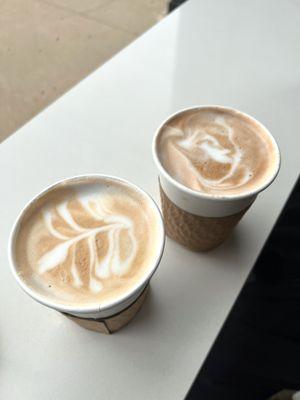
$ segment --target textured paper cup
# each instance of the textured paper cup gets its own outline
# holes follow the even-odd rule
[[[111,334],[119,330],[130,322],[135,316],[138,312],[142,306],[148,294],[149,290],[149,285],[147,285],[137,299],[131,304],[126,308],[118,313],[113,315],[106,318],[83,318],[77,317],[73,315],[64,313],[64,315],[79,325],[86,329],[95,331],[107,334]]]
[[[259,193],[268,187],[277,176],[280,166],[280,154],[279,149],[275,140],[267,129],[260,123],[252,117],[242,112],[231,108],[219,106],[201,106],[184,109],[179,111],[167,118],[159,127],[154,137],[152,149],[154,160],[159,172],[159,182],[163,215],[165,224],[166,234],[171,238],[190,249],[196,251],[205,251],[210,250],[218,246],[229,236],[233,229],[254,201]],[[157,139],[163,127],[174,117],[192,110],[198,110],[209,107],[222,110],[234,111],[240,115],[249,118],[255,123],[259,125],[269,137],[274,146],[276,157],[274,161],[274,168],[273,172],[263,184],[254,190],[243,193],[239,195],[213,195],[194,190],[176,181],[164,168],[159,158],[157,146]]]
[[[66,315],[84,327],[106,333],[111,333],[118,330],[129,322],[134,316],[143,304],[151,278],[158,266],[163,253],[165,238],[164,226],[161,214],[159,208],[151,197],[139,187],[129,182],[119,178],[111,176],[96,174],[77,176],[65,179],[50,186],[41,192],[30,201],[23,209],[17,218],[12,230],[9,241],[8,252],[9,259],[12,272],[15,278],[23,290],[35,300],[42,304]],[[108,303],[89,305],[84,304],[76,306],[66,305],[48,298],[39,293],[20,276],[15,254],[15,244],[20,224],[28,209],[30,207],[43,196],[60,186],[67,186],[85,180],[92,180],[102,182],[104,180],[120,182],[132,188],[143,195],[147,200],[154,211],[157,222],[159,227],[158,232],[160,244],[152,263],[143,277],[125,294]],[[100,326],[104,327],[102,330]]]

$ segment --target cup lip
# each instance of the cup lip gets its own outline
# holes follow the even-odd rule
[[[152,143],[152,153],[154,161],[161,175],[179,190],[191,196],[201,199],[216,201],[230,201],[243,199],[256,195],[268,187],[275,179],[279,172],[281,163],[281,157],[278,145],[275,139],[268,129],[259,121],[250,115],[235,108],[225,106],[208,104],[210,105],[196,105],[183,108],[169,115],[159,126],[156,131]],[[174,179],[164,168],[159,158],[157,148],[157,140],[163,127],[173,118],[189,111],[205,109],[206,108],[217,109],[225,111],[234,112],[240,115],[248,118],[260,126],[265,132],[272,142],[276,156],[276,160],[274,164],[274,171],[264,183],[253,190],[247,191],[240,194],[211,194],[197,191],[188,187]]]
[[[132,297],[149,281],[156,270],[161,260],[165,245],[165,230],[161,212],[158,206],[152,197],[143,189],[129,181],[112,175],[103,174],[87,173],[64,178],[57,181],[45,188],[27,202],[17,216],[10,233],[8,245],[8,257],[11,271],[22,290],[35,300],[46,306],[61,312],[82,314],[97,313],[108,310],[120,305],[128,300]],[[103,307],[101,304],[93,305],[69,305],[60,303],[49,299],[45,296],[39,294],[22,279],[18,273],[14,252],[14,248],[19,227],[22,220],[28,209],[35,201],[61,184],[79,180],[90,179],[90,178],[103,179],[120,182],[134,189],[144,196],[145,196],[155,211],[159,227],[159,238],[160,244],[153,262],[153,266],[149,270],[127,293],[110,302],[104,302]]]

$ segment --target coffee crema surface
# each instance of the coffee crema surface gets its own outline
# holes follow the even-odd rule
[[[129,292],[135,284],[141,281],[156,261],[161,243],[161,234],[158,221],[157,211],[146,195],[123,182],[103,178],[103,180],[87,180],[59,186],[42,195],[38,200],[34,201],[21,219],[15,242],[15,252],[19,275],[26,283],[42,295],[64,304],[73,305],[92,304],[112,301]]]
[[[161,129],[157,139],[157,150],[160,161],[165,170],[178,182],[194,190],[213,195],[238,195],[254,190],[264,184],[274,173],[274,167],[278,161],[278,155],[277,148],[272,139],[264,127],[248,116],[237,111],[220,107],[204,107],[184,111],[172,117]]]

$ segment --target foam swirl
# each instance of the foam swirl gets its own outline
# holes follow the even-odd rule
[[[272,157],[272,148],[270,140],[260,127],[251,120],[232,113],[209,108],[189,111],[179,115],[172,119],[162,128],[158,142],[158,148],[159,156],[165,169],[178,181],[193,189],[209,193],[239,193],[262,178],[267,171]]]

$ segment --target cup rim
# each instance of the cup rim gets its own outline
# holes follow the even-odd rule
[[[158,206],[152,197],[143,189],[129,181],[112,175],[100,174],[90,173],[92,174],[84,174],[68,177],[55,182],[45,188],[29,200],[21,210],[17,216],[10,233],[8,245],[8,257],[11,271],[23,291],[38,302],[46,306],[61,312],[70,313],[80,313],[85,314],[102,312],[120,305],[128,300],[136,294],[151,278],[155,272],[161,260],[165,245],[165,230],[162,215]],[[159,227],[159,238],[160,244],[154,259],[153,265],[145,275],[125,294],[110,302],[105,302],[103,306],[101,304],[93,305],[76,305],[78,306],[63,304],[49,299],[45,296],[39,294],[22,279],[18,273],[17,264],[14,253],[15,244],[19,226],[29,207],[36,201],[48,192],[52,191],[56,187],[64,183],[80,180],[89,179],[91,178],[100,179],[105,179],[120,182],[132,188],[144,196],[145,196],[155,211]]]
[[[178,189],[189,195],[197,198],[215,201],[227,201],[238,200],[257,195],[259,193],[268,187],[275,179],[279,172],[281,161],[280,151],[277,143],[275,139],[268,129],[260,122],[249,114],[232,107],[217,105],[213,105],[196,105],[183,108],[173,113],[166,118],[164,120],[159,126],[156,131],[152,143],[152,153],[154,161],[161,175]],[[274,164],[274,168],[273,172],[270,176],[264,183],[253,190],[247,191],[240,194],[211,194],[198,191],[188,187],[174,179],[166,170],[163,166],[159,158],[157,148],[157,140],[163,127],[173,118],[189,111],[205,109],[206,108],[211,108],[225,111],[234,112],[240,115],[248,118],[260,126],[265,132],[272,142],[276,156],[276,160]]]

